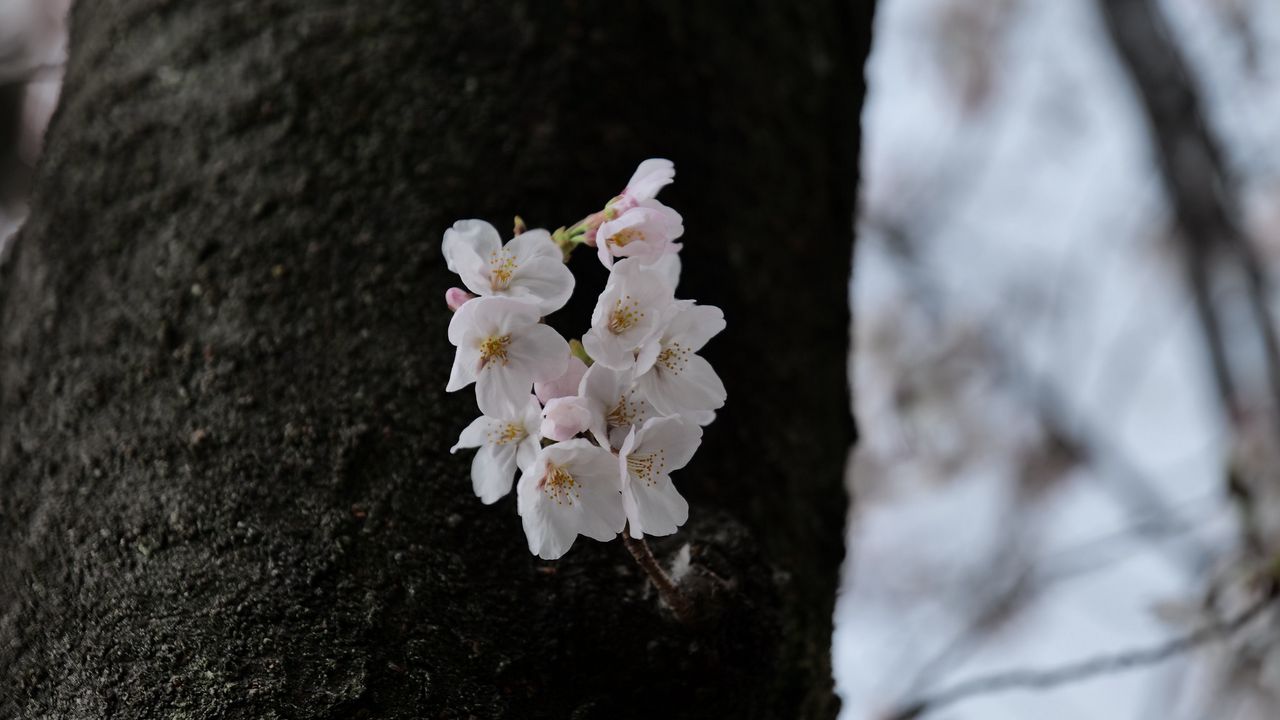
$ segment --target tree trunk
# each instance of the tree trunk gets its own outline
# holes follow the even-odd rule
[[[699,717],[830,718],[836,713],[828,655],[846,504],[841,469],[853,432],[846,391],[847,293],[864,58],[870,38],[870,2],[422,2],[86,0],[75,6],[67,81],[38,176],[32,214],[0,269],[0,716],[19,718],[631,718]],[[513,498],[485,507],[470,493],[469,457],[446,452],[475,411],[472,393],[443,393],[451,362],[440,235],[455,218],[482,217],[502,227],[518,212],[535,227],[570,223],[618,192],[636,163],[649,155],[675,159],[680,175],[662,198],[686,215],[685,276],[679,295],[723,307],[730,327],[707,348],[730,393],[696,460],[675,478],[693,504],[689,526],[653,547],[666,564],[688,543],[699,622],[681,626],[663,608],[620,542],[579,541],[562,561],[547,564],[528,555]],[[582,329],[604,273],[587,257],[574,259],[580,291],[561,330]]]

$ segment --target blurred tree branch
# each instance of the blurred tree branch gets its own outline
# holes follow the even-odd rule
[[[1280,411],[1280,342],[1268,303],[1268,290],[1260,259],[1239,226],[1240,206],[1235,187],[1228,175],[1218,143],[1205,123],[1200,99],[1186,63],[1167,26],[1150,0],[1099,0],[1106,26],[1124,67],[1135,84],[1151,128],[1157,163],[1178,222],[1191,289],[1208,346],[1214,377],[1228,420],[1238,424],[1244,407],[1240,384],[1231,366],[1224,329],[1224,311],[1211,297],[1214,270],[1240,272],[1245,280],[1248,302],[1263,341],[1273,412]]]
[[[1046,690],[1070,683],[1159,663],[1212,642],[1228,639],[1262,614],[1277,597],[1274,585],[1231,618],[1210,623],[1182,636],[1148,647],[1091,658],[1053,668],[1004,672],[965,681],[927,697],[909,703],[887,716],[886,720],[914,720],[948,705],[977,696],[1018,689]]]

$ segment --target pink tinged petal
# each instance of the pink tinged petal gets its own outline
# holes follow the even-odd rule
[[[517,449],[516,445],[512,443],[504,444],[484,444],[473,459],[471,470],[471,475],[474,493],[485,504],[492,504],[510,492],[515,474]]]
[[[451,287],[445,292],[445,301],[447,306],[450,310],[455,312],[464,304],[468,301],[477,297],[477,296],[467,292],[461,288]]]
[[[644,161],[639,165],[628,182],[623,195],[635,201],[645,200],[655,197],[661,188],[673,182],[675,174],[674,164],[669,160],[658,158],[652,158]]]
[[[513,335],[507,350],[509,364],[521,367],[534,382],[543,382],[557,378],[564,374],[568,366],[569,352],[568,344],[558,332],[544,324],[534,324]],[[527,387],[524,391],[527,395],[529,391]]]
[[[566,441],[586,430],[591,423],[591,413],[586,406],[584,399],[574,396],[553,399],[543,410],[543,421],[540,428],[540,434],[557,442]]]
[[[726,394],[722,381],[707,361],[697,354],[690,354],[681,361],[672,360],[669,364],[659,361],[650,372],[641,378],[640,383],[645,396],[658,412],[667,415],[714,410],[723,406]]]
[[[607,268],[612,269],[613,265],[613,257],[607,243],[601,242],[597,239],[595,245],[597,249],[597,256],[601,263]],[[597,238],[599,235],[598,230],[597,232]]]
[[[534,388],[538,400],[545,404],[554,398],[576,395],[582,379],[588,370],[586,364],[580,359],[570,354],[567,367],[564,373],[554,380],[543,382],[536,382]]]

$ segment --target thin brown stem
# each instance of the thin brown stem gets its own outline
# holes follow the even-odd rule
[[[632,538],[629,534],[629,529],[625,529],[621,535],[624,545],[639,565],[644,570],[664,601],[683,623],[690,624],[693,618],[693,606],[687,595],[679,589],[673,580],[660,565],[644,539]]]

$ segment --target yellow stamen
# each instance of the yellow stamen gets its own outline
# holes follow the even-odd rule
[[[656,363],[672,373],[678,375],[683,369],[692,351],[682,347],[679,343],[671,343],[670,345],[664,346],[657,358]]]
[[[645,455],[628,455],[626,462],[628,471],[633,477],[651,487],[655,485],[665,467],[665,451],[659,450],[658,452]]]
[[[646,313],[638,310],[639,304],[633,300],[631,296],[627,295],[623,298],[616,300],[608,321],[607,327],[611,333],[618,335],[632,328],[643,320]]]
[[[488,433],[489,444],[504,445],[519,442],[528,435],[522,426],[514,423],[507,423],[498,429],[491,429]]]
[[[482,341],[480,345],[481,356],[479,366],[481,370],[492,360],[505,366],[508,361],[508,347],[511,341],[511,335],[491,336]]]
[[[611,236],[608,240],[609,243],[617,247],[624,247],[634,241],[644,241],[645,237],[644,233],[632,228],[627,228],[620,231]]]
[[[576,480],[564,467],[548,463],[546,472],[539,484],[539,488],[559,505],[567,504],[572,505],[575,499],[580,499],[581,495],[580,491],[581,485]]]
[[[495,291],[507,289],[518,265],[512,256],[504,250],[492,252],[489,260],[491,288]]]

